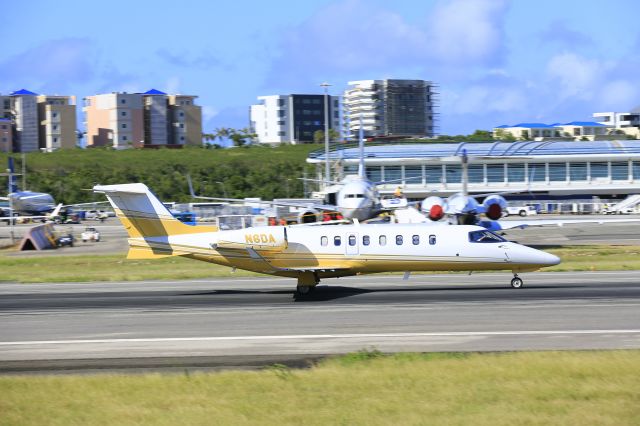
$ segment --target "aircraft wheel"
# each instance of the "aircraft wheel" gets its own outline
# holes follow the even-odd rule
[[[512,288],[522,288],[523,284],[523,280],[520,278],[516,276],[511,280],[511,284]]]
[[[311,286],[303,285],[297,285],[296,290],[296,295],[299,296],[305,296],[309,294],[312,290],[312,288]]]

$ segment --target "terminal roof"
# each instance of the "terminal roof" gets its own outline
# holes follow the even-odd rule
[[[609,141],[556,141],[478,142],[448,143],[431,143],[389,144],[365,147],[365,159],[405,159],[416,158],[435,159],[462,155],[462,149],[466,150],[467,155],[479,157],[508,157],[553,155],[560,156],[598,154],[640,154],[640,141],[634,140],[613,140]],[[330,159],[335,160],[357,160],[359,156],[359,149],[351,145],[337,148],[329,153]],[[324,161],[324,149],[310,153],[308,159],[313,163]]]

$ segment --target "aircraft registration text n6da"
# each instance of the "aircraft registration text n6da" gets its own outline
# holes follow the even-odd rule
[[[271,234],[266,234],[262,233],[260,234],[254,233],[256,234],[245,234],[245,242],[249,244],[261,244],[259,243],[265,244],[267,243],[276,244],[276,238]]]
[[[217,247],[233,249],[243,249],[250,248],[273,251],[281,251],[287,248],[287,239],[284,227],[273,227],[267,232],[258,232],[254,229],[245,229],[225,231],[218,240],[216,244]]]

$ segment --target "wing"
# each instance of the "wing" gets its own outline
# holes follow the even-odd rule
[[[334,212],[337,211],[337,206],[320,204],[308,203],[290,203],[284,202],[262,201],[257,201],[254,203],[262,204],[266,204],[278,206],[301,208],[311,208]],[[230,198],[213,197],[199,196],[195,194],[192,184],[191,179],[189,175],[187,175],[187,178],[190,194],[192,198],[215,201],[238,202],[247,202],[247,200]]]
[[[609,219],[602,218],[598,219],[550,219],[528,220],[491,221],[480,221],[478,225],[486,227],[491,230],[505,230],[518,228],[523,229],[528,227],[545,226],[557,226],[561,227],[565,225],[588,224],[600,224],[615,223],[636,222],[640,222],[640,218],[636,219]]]

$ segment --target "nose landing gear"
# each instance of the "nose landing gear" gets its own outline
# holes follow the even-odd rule
[[[517,274],[514,274],[514,278],[511,281],[511,287],[514,288],[522,288],[523,284],[523,280],[520,278],[519,278]]]

